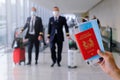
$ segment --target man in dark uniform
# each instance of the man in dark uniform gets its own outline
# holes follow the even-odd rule
[[[39,48],[39,40],[41,40],[43,35],[43,28],[42,21],[40,17],[36,16],[36,8],[34,7],[32,7],[31,12],[31,17],[28,17],[28,18],[24,27],[22,30],[23,32],[27,27],[27,30],[28,28],[27,33],[25,38],[29,40],[28,47],[28,61],[27,65],[31,65],[32,55],[32,49],[34,44],[35,48],[35,64],[38,64]]]
[[[50,42],[51,57],[53,62],[51,66],[52,68],[54,66],[57,61],[57,63],[60,68],[61,65],[60,64],[62,57],[61,55],[63,46],[64,36],[63,31],[63,27],[65,27],[66,33],[66,37],[67,35],[68,39],[70,39],[68,25],[67,25],[65,17],[60,16],[59,13],[59,8],[58,7],[54,7],[53,10],[53,18],[52,16],[49,20],[48,33],[48,38]],[[57,52],[56,51],[56,43],[57,45]],[[56,56],[56,52],[57,54]]]

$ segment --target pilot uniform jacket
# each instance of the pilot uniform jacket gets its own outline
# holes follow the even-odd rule
[[[34,28],[35,32],[34,36],[35,35],[37,39],[39,35],[42,36],[43,34],[43,27],[41,18],[36,16],[35,21]],[[25,38],[28,38],[29,40],[30,36],[29,32],[30,28],[30,25],[31,17],[29,17],[28,16],[27,21],[23,29],[21,30],[23,31],[27,28],[28,28]]]
[[[59,16],[57,20],[56,21],[54,17],[52,17],[49,19],[48,32],[48,38],[50,38],[50,42],[52,42],[54,39],[55,35],[57,35],[57,39],[58,41],[62,41],[63,43],[64,39],[63,27],[65,27],[67,37],[68,35],[69,37],[69,32],[68,25],[67,25],[65,17]]]

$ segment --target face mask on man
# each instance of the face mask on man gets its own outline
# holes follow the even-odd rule
[[[36,12],[35,11],[31,11],[31,16],[36,16]]]
[[[56,17],[59,15],[59,11],[53,11],[53,15]]]

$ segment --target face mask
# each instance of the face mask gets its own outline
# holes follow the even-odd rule
[[[59,14],[59,11],[53,11],[53,15],[56,16],[60,15]]]
[[[31,11],[31,16],[36,16],[36,12],[35,11]]]

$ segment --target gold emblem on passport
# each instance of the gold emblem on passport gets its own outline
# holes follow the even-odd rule
[[[86,50],[94,47],[94,40],[93,42],[92,38],[90,38],[87,40],[82,42],[82,43],[83,46]]]

